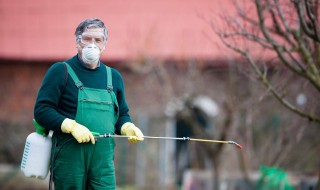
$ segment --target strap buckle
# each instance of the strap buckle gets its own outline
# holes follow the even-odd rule
[[[113,90],[113,86],[111,85],[107,85],[107,88],[108,92],[114,91]]]
[[[74,84],[78,87],[77,88],[82,90],[84,86],[81,81],[79,81]]]

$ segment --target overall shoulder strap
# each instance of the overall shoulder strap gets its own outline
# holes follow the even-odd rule
[[[79,80],[77,76],[71,67],[68,63],[64,62],[65,65],[66,63],[68,73],[69,73],[78,89],[82,89],[83,87],[83,83]]]
[[[107,76],[107,89],[110,94],[111,94],[112,99],[115,104],[117,110],[116,113],[115,118],[116,116],[116,121],[118,120],[119,116],[119,107],[117,99],[115,94],[113,90],[112,79],[112,72],[110,67],[106,66]]]
[[[113,90],[112,79],[112,75],[111,68],[107,66],[106,65],[107,77],[107,89],[109,92]]]

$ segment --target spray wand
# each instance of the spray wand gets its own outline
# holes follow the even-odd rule
[[[189,141],[204,142],[215,143],[232,144],[239,148],[240,149],[242,149],[242,145],[239,144],[234,141],[227,141],[215,140],[201,139],[186,137],[163,137],[147,136],[143,136],[143,138],[150,139],[156,139],[173,140],[180,140]],[[94,132],[91,133],[93,134],[95,139],[104,138],[129,138],[134,136],[124,136],[120,135],[102,134]]]

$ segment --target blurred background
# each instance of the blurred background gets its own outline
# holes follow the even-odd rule
[[[67,0],[9,0],[0,0],[0,96],[0,189],[48,189],[48,180],[25,178],[19,169],[27,136],[36,130],[32,124],[34,103],[42,80],[48,68],[56,62],[65,60],[76,54],[75,29],[82,20],[94,17],[102,19],[109,29],[109,37],[102,61],[107,65],[120,71],[124,79],[126,90],[126,96],[132,118],[145,135],[154,136],[187,137],[235,141],[244,146],[242,150],[227,144],[145,139],[142,143],[131,144],[125,139],[117,139],[115,162],[118,189],[162,189],[207,190],[294,189],[308,190],[319,189],[320,161],[320,108],[319,103],[320,81],[319,71],[320,67],[318,4],[317,0],[279,2],[275,0],[246,1],[192,0],[122,0],[118,1],[104,0],[81,1]]]

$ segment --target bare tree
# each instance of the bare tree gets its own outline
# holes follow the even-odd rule
[[[287,108],[293,112],[312,121],[320,123],[320,118],[317,112],[316,103],[308,109],[302,109],[295,105],[285,92],[285,86],[279,86],[279,81],[274,82],[270,80],[270,74],[275,67],[279,67],[283,70],[288,70],[297,76],[302,78],[316,90],[316,96],[319,96],[320,88],[320,53],[319,44],[320,40],[319,21],[319,0],[293,0],[289,1],[269,0],[252,0],[250,2],[254,9],[249,9],[244,5],[236,4],[240,1],[234,1],[237,12],[237,16],[229,16],[223,15],[222,19],[226,21],[227,27],[223,29],[214,28],[215,31],[226,46],[235,52],[240,54],[250,65],[257,77],[274,97]],[[262,50],[267,55],[264,57],[258,57],[256,49]],[[249,11],[254,10],[255,12]]]
[[[244,2],[234,1],[236,15],[221,15],[227,26],[218,29],[212,25],[213,28],[225,46],[237,53],[248,63],[257,78],[266,88],[268,93],[270,93],[287,109],[301,116],[319,124],[320,122],[318,100],[320,89],[320,51],[319,44],[320,40],[319,17],[319,0],[293,0],[289,1],[269,0],[254,0]],[[278,77],[277,81],[274,78],[275,70],[278,72],[290,72],[296,77],[304,81],[304,84],[309,85],[308,92],[303,89],[296,90],[314,97],[314,102],[309,102],[307,107],[302,107],[294,103],[294,99],[288,94],[286,83],[283,83],[284,77]],[[278,155],[272,163],[276,163],[283,159],[283,152],[279,150]],[[265,56],[260,56],[262,51]],[[320,183],[318,179],[318,189]],[[310,89],[313,91],[310,95]]]

